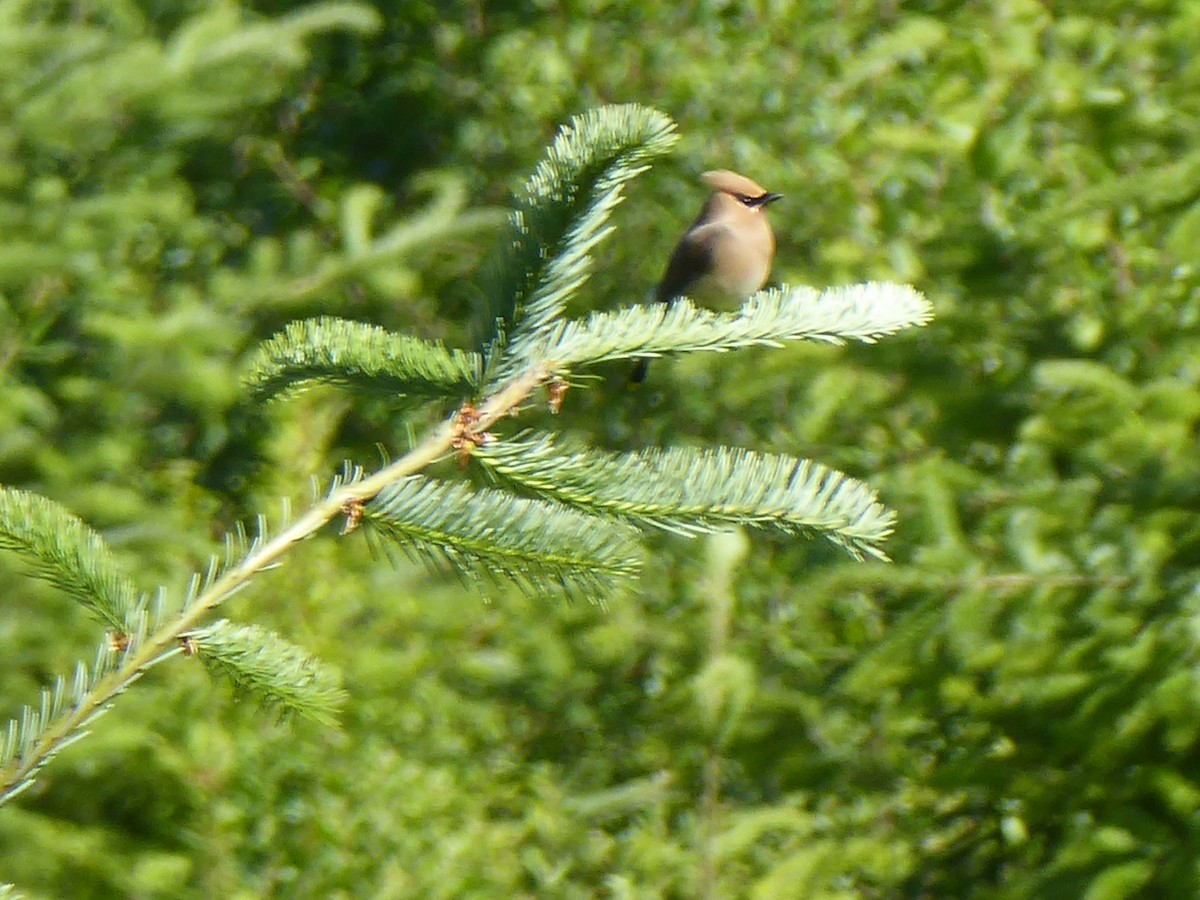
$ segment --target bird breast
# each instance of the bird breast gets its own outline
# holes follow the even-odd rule
[[[774,248],[774,240],[765,218],[760,215],[757,222],[741,224],[737,229],[718,224],[703,226],[712,232],[704,236],[712,261],[702,277],[697,283],[693,292],[700,301],[728,303],[739,303],[763,287],[769,275]]]

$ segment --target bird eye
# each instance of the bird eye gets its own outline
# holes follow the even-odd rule
[[[745,206],[752,207],[757,205],[757,198],[743,194],[739,194],[738,198]]]

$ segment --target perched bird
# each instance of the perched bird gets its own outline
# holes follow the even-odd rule
[[[674,249],[663,277],[655,291],[655,301],[669,303],[683,296],[705,303],[728,305],[741,302],[762,287],[768,278],[775,250],[775,239],[765,214],[767,205],[781,198],[780,194],[769,192],[750,179],[728,170],[704,172],[702,179],[713,191],[696,219]],[[648,369],[648,359],[639,359],[630,381],[643,382]]]

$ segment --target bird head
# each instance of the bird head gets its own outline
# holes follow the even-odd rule
[[[714,170],[703,173],[702,180],[716,193],[729,196],[745,207],[751,209],[763,209],[772,202],[781,199],[781,194],[769,192],[749,178],[728,170]]]

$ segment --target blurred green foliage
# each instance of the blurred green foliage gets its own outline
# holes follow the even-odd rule
[[[901,514],[889,565],[843,563],[820,545],[756,538],[728,580],[720,545],[662,537],[640,591],[597,608],[497,594],[488,602],[434,573],[385,566],[354,541],[314,541],[231,606],[231,614],[277,629],[343,669],[350,698],[341,731],[271,721],[180,662],[155,670],[0,816],[0,878],[51,897],[267,896],[1184,897],[1200,894],[1200,685],[1198,681],[1200,422],[1200,6],[1165,2],[703,2],[220,3],[0,1],[0,480],[53,496],[98,528],[144,580],[177,586],[234,516],[250,515],[339,463],[404,448],[409,421],[393,408],[318,393],[268,411],[246,406],[237,380],[243,352],[291,318],[329,312],[459,344],[469,339],[490,218],[568,115],[605,101],[651,102],[680,122],[682,149],[635,184],[585,297],[598,308],[643,297],[703,194],[693,176],[712,167],[738,168],[787,198],[771,210],[779,238],[776,279],[819,286],[881,278],[914,282],[936,302],[937,323],[871,349],[798,347],[665,362],[635,399],[614,382],[570,392],[559,426],[611,446],[718,442],[809,456],[870,480]],[[10,714],[93,643],[93,628],[75,606],[6,566],[0,627],[0,696]]]

